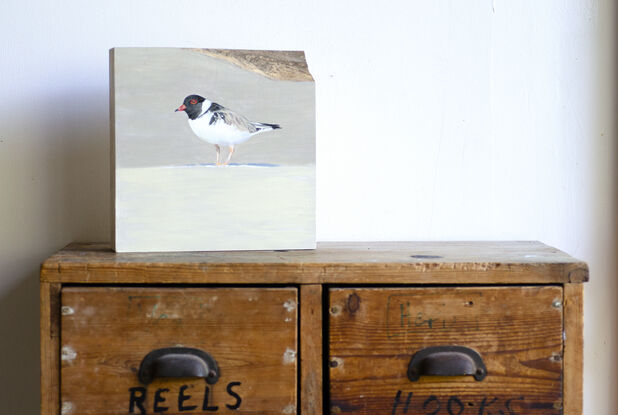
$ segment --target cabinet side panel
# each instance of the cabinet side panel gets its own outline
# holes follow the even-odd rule
[[[584,289],[583,284],[576,283],[574,284],[565,284],[564,289],[564,311],[565,333],[566,340],[564,354],[564,414],[569,415],[581,415],[583,408],[583,293]]]
[[[55,415],[59,414],[59,339],[60,323],[59,319],[60,303],[60,284],[50,283],[41,283],[40,290],[40,328],[41,350],[41,375],[40,379],[41,385],[41,415]]]
[[[301,415],[322,415],[322,313],[322,285],[302,285],[300,291],[300,321],[301,333],[300,338],[301,344],[300,348],[301,368],[301,381],[300,385],[301,409]]]

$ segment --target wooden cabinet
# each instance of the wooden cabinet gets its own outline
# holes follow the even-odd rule
[[[317,250],[280,252],[206,252],[143,254],[116,254],[101,244],[72,244],[46,261],[41,270],[41,411],[44,415],[75,414],[184,414],[201,413],[276,414],[505,414],[582,414],[582,283],[588,279],[587,265],[539,242],[409,243],[321,243]]]

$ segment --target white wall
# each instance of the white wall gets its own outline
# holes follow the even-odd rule
[[[534,239],[544,241],[590,263],[592,281],[586,287],[585,413],[591,415],[616,413],[617,334],[616,147],[616,8],[611,0],[445,1],[249,1],[33,1],[3,0],[0,9],[0,404],[2,413],[35,414],[38,407],[38,263],[72,240],[107,240],[109,224],[107,50],[114,46],[169,46],[305,50],[317,84],[318,184],[318,239],[323,240],[413,240]]]

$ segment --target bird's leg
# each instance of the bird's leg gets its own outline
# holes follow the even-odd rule
[[[220,164],[220,146],[217,144],[215,144],[216,152],[216,166],[219,166]]]
[[[222,165],[228,165],[234,152],[234,146],[232,145],[233,146],[229,146],[230,151],[229,152],[228,156],[224,164]]]

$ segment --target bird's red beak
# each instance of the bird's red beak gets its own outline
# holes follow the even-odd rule
[[[183,104],[175,110],[175,112],[180,111],[184,111],[186,110],[186,106]]]

